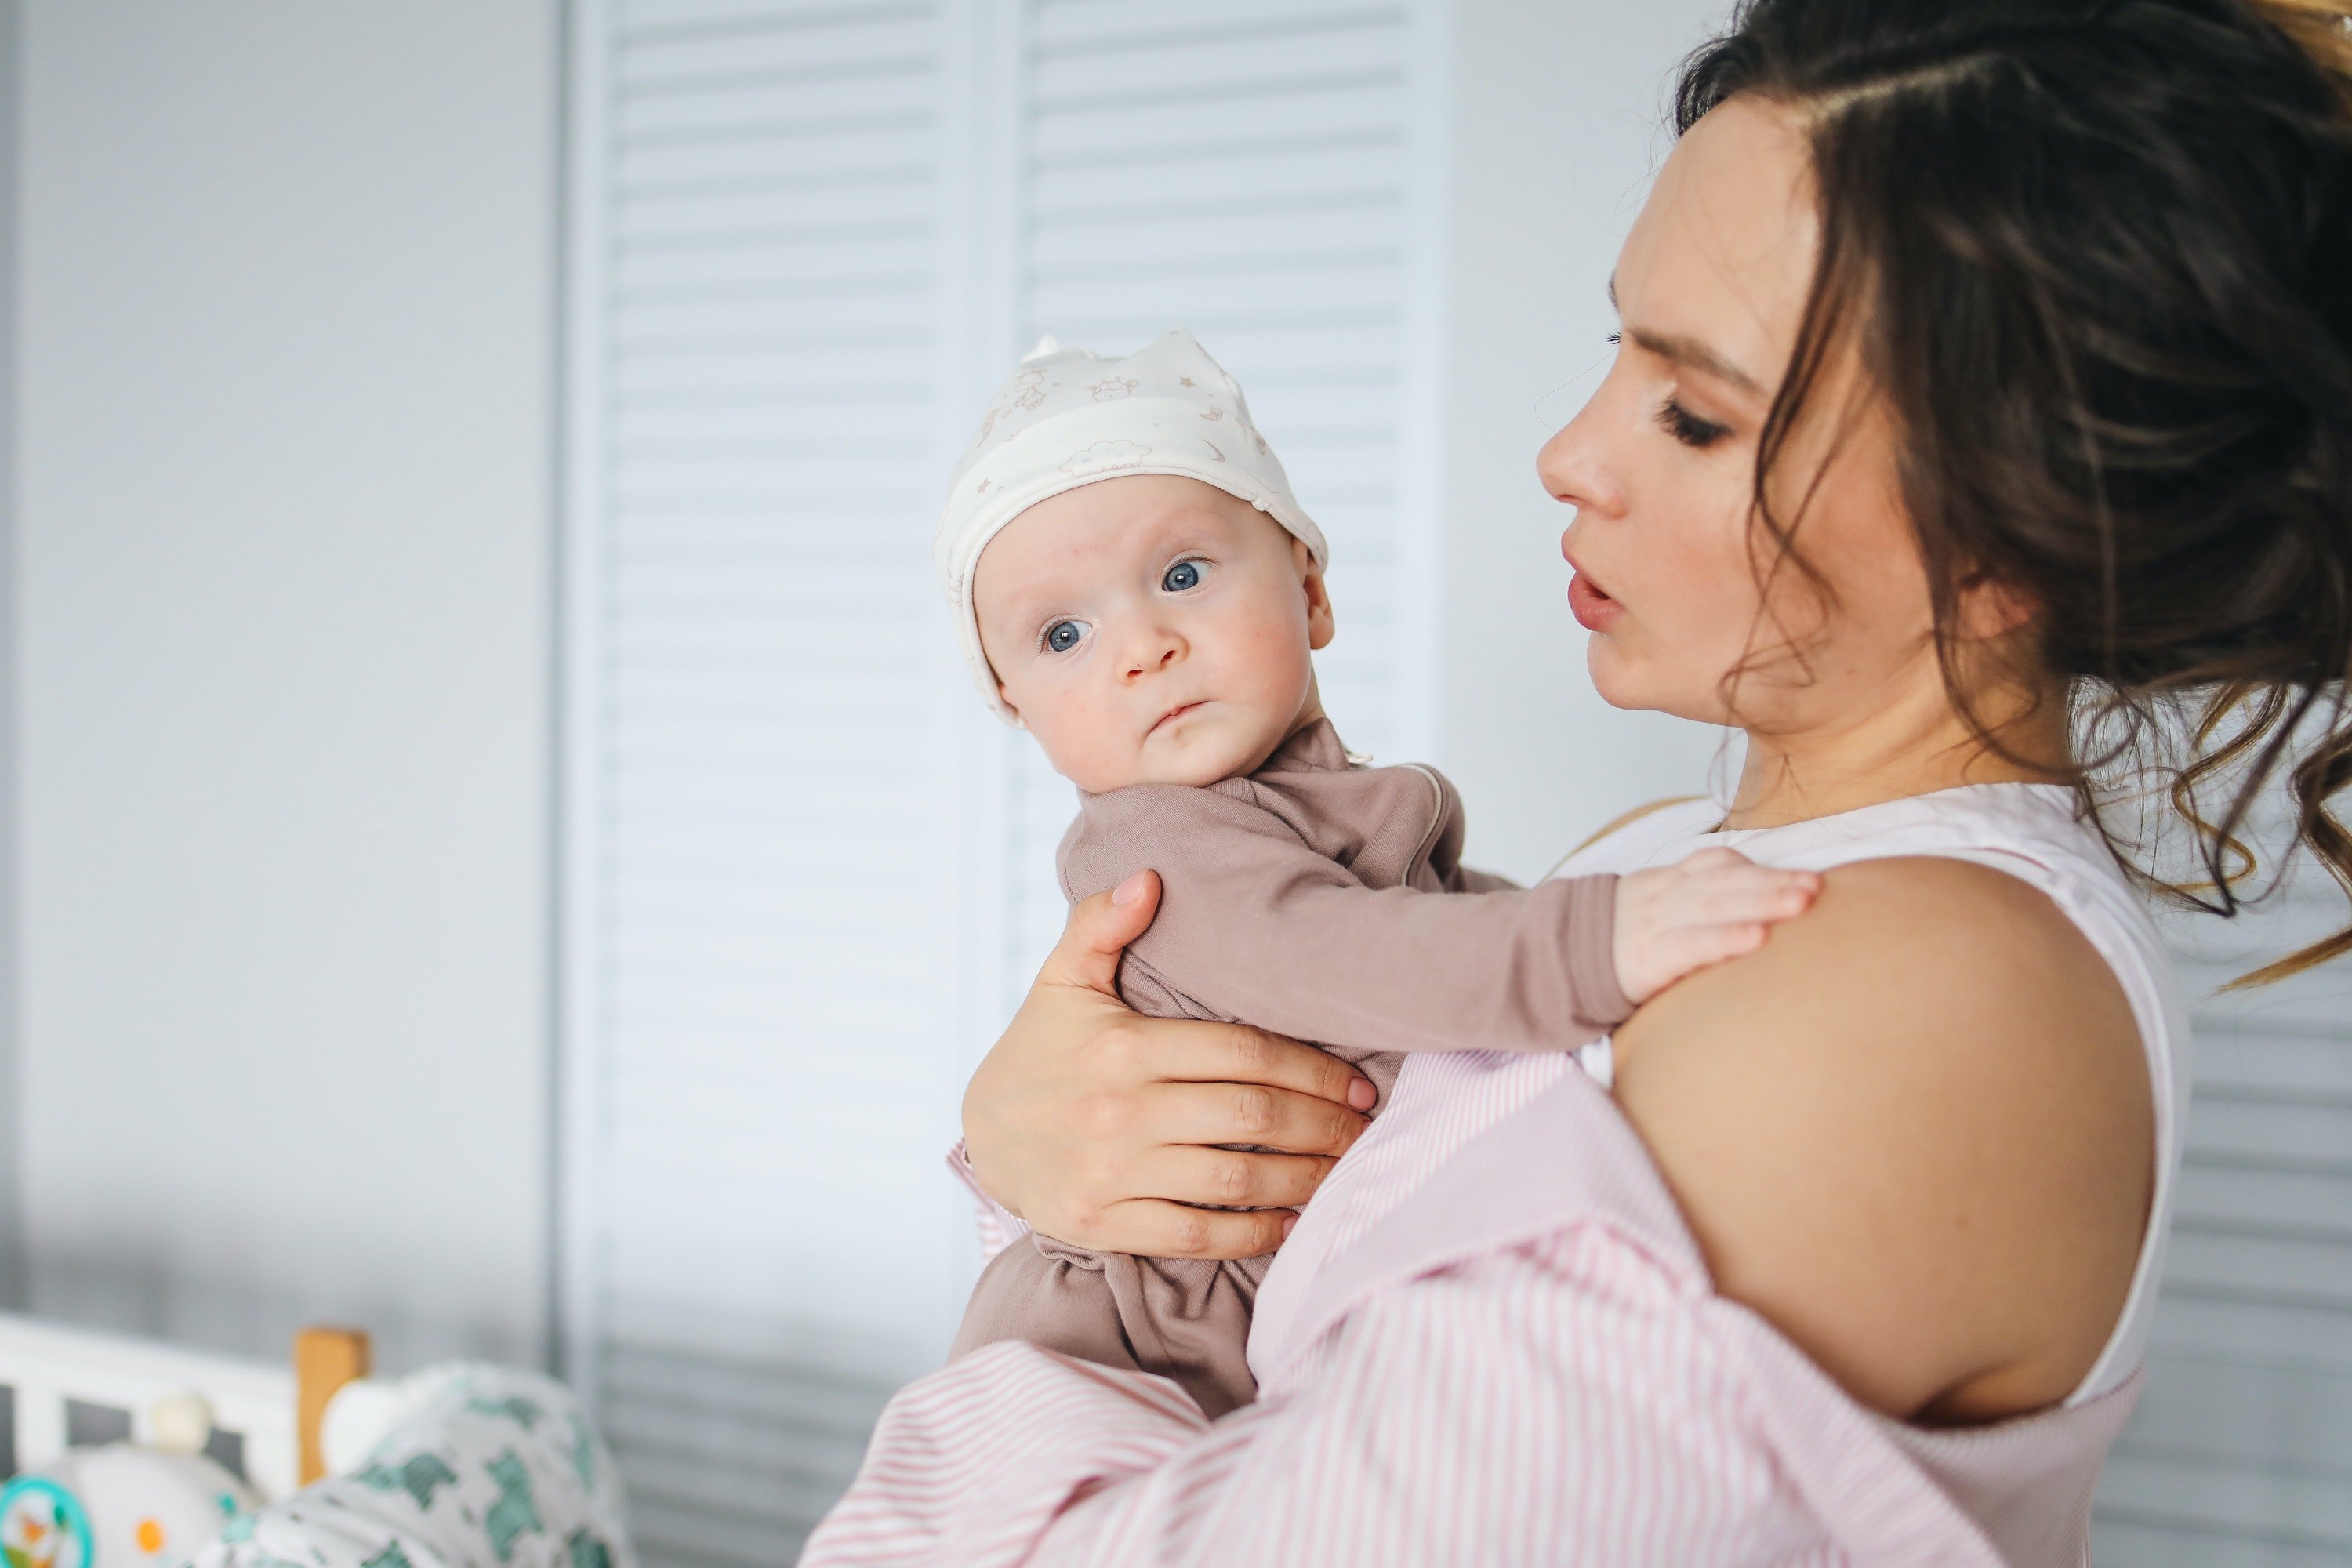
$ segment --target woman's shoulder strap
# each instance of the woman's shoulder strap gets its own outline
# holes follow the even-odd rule
[[[1546,872],[1543,879],[1549,879],[1560,874],[1579,857],[1636,824],[1677,808],[1704,804],[1706,796],[1681,796],[1663,799],[1639,806],[1618,816],[1579,844]]]

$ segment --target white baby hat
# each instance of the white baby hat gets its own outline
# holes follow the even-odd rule
[[[1173,330],[1125,359],[1107,359],[1043,339],[992,398],[974,440],[957,466],[935,534],[934,564],[940,584],[953,606],[967,665],[992,710],[1011,721],[982,649],[971,594],[976,564],[987,544],[1014,517],[1044,500],[1097,480],[1138,473],[1194,478],[1252,503],[1307,546],[1318,568],[1328,563],[1327,540],[1294,498],[1282,465],[1252,421],[1242,390],[1189,332]]]

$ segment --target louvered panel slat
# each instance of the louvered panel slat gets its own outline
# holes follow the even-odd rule
[[[919,380],[908,373],[912,346],[893,342],[878,345],[865,363],[848,366],[845,354],[832,344],[792,345],[753,339],[726,346],[640,350],[634,366],[636,384],[627,400],[616,400],[608,412],[614,449],[645,452],[664,442],[680,449],[769,442],[793,437],[794,422],[824,406],[858,406],[878,429],[889,419],[921,421],[936,412]]]
[[[1132,0],[1044,0],[1034,10],[1032,34],[1042,51],[1067,52],[1075,46],[1149,44],[1174,34],[1208,35],[1241,41],[1253,26],[1292,27],[1396,19],[1399,8],[1361,0],[1288,0],[1272,8],[1260,0],[1189,0],[1181,7],[1139,5]]]
[[[2197,1157],[2263,1162],[2281,1168],[2337,1173],[2352,1173],[2352,1107],[2280,1098],[2251,1098],[2212,1089],[2199,1099],[2188,1130],[2188,1147]]]
[[[1090,108],[1124,101],[1174,105],[1237,98],[1255,89],[1294,92],[1305,88],[1402,78],[1405,68],[1407,31],[1402,11],[1359,19],[1291,18],[1282,0],[1273,0],[1258,11],[1263,30],[1244,47],[1229,31],[1210,33],[1167,27],[1118,41],[1116,47],[1039,45],[1032,77],[1033,100],[1041,111]]]
[[[614,162],[615,174],[624,188],[641,190],[691,188],[732,184],[779,184],[914,176],[929,169],[936,152],[936,133],[924,117],[875,128],[820,126],[809,133],[782,133],[714,141],[641,143],[620,148]]]
[[[620,51],[614,80],[621,98],[664,92],[682,94],[760,82],[773,85],[783,99],[800,82],[858,77],[887,78],[929,77],[936,70],[940,34],[935,5],[927,0],[908,0],[902,4],[852,4],[802,9],[775,7],[759,27],[648,32]]]
[[[926,180],[900,176],[886,182],[847,184],[813,183],[779,186],[705,184],[613,194],[615,211],[626,220],[627,239],[615,242],[618,249],[753,236],[824,235],[859,226],[928,223],[936,206],[936,192]]]
[[[2212,996],[2196,1009],[2200,1029],[2252,1036],[2273,1032],[2340,1037],[2347,1018],[2352,1018],[2352,976],[2341,963],[2305,973],[2253,992]],[[2185,953],[2179,968],[2185,986],[2192,996],[2215,991],[2263,960],[2282,954],[2291,944],[2284,942],[2218,962]]]
[[[919,274],[909,272],[871,279],[764,294],[739,291],[725,297],[657,296],[616,301],[613,323],[617,347],[625,350],[741,343],[747,338],[802,339],[831,346],[856,342],[863,332],[892,333],[902,331],[907,321],[923,319],[932,308],[932,299]],[[791,342],[777,343],[778,352],[790,352]]]
[[[1396,144],[1369,142],[1303,149],[1247,148],[1194,159],[1138,160],[1120,165],[1042,167],[1034,173],[1034,213],[1042,220],[1089,213],[1100,215],[1192,213],[1204,220],[1244,190],[1250,200],[1276,207],[1289,200],[1359,202],[1376,197],[1401,202],[1402,175]]]
[[[2340,1476],[2298,1474],[2283,1468],[2239,1468],[2126,1454],[2111,1461],[2104,1491],[2110,1508],[2150,1522],[2179,1522],[2206,1532],[2266,1536],[2310,1550],[2322,1547],[2352,1553],[2352,1489]]]
[[[2103,1520],[2094,1536],[2093,1568],[2344,1568],[2345,1552],[2328,1546],[2304,1547],[2263,1537],[2200,1531],[2176,1522],[2147,1523],[2127,1515]]]
[[[1178,119],[1139,116],[1128,105],[1064,110],[1037,126],[1031,150],[1040,167],[1067,166],[1108,161],[1163,161],[1173,157],[1228,153],[1273,142],[1330,143],[1395,141],[1406,117],[1402,81],[1385,79],[1247,95],[1221,101],[1213,111]]]
[[[806,728],[785,728],[773,723],[749,725],[695,710],[649,715],[616,716],[615,750],[625,745],[631,754],[662,759],[682,766],[728,767],[778,766],[819,768],[843,764],[845,753],[839,737]],[[856,734],[854,755],[878,768],[897,763],[910,772],[929,749],[909,739],[902,729],[877,723]]]
[[[2249,1299],[2236,1290],[2209,1292],[2196,1286],[2168,1286],[2168,1297],[2157,1319],[2152,1343],[2158,1351],[2196,1355],[2216,1355],[2273,1363],[2309,1363],[2337,1370],[2352,1369],[2352,1319],[2342,1308],[2325,1304],[2303,1305],[2273,1300]]]
[[[2352,1239],[2352,1170],[2293,1170],[2269,1159],[2235,1163],[2207,1157],[2193,1157],[2186,1163],[2180,1180],[2177,1213],[2182,1222],[2241,1227],[2270,1234],[2291,1233]]]
[[[870,368],[862,378],[833,378],[813,370],[779,365],[772,355],[748,353],[724,359],[712,356],[691,367],[692,378],[673,373],[671,365],[649,366],[646,378],[662,387],[658,395],[643,396],[611,412],[614,447],[625,451],[741,447],[791,436],[803,416],[818,407],[861,405],[860,412],[874,419],[918,420],[929,412],[929,404],[887,364]]]
[[[692,93],[645,93],[623,95],[616,106],[612,132],[622,144],[634,146],[709,138],[798,135],[838,126],[928,121],[935,105],[922,77],[898,74],[881,77],[803,81],[783,93],[766,84],[707,87]]]
[[[1041,319],[1097,320],[1128,310],[1139,289],[1148,289],[1167,320],[1195,321],[1246,314],[1294,319],[1336,314],[1355,316],[1394,310],[1402,289],[1394,256],[1309,258],[1294,266],[1171,268],[1139,257],[1131,275],[1090,271],[1076,275],[1039,274],[1032,285],[1031,310]]]
[[[2196,1221],[2177,1225],[2168,1278],[2179,1289],[2265,1298],[2284,1302],[2345,1311],[2352,1329],[2352,1241],[2304,1235],[2263,1235],[2238,1226],[2219,1226]]]
[[[1176,258],[1213,265],[1285,265],[1320,253],[1360,255],[1381,252],[1397,243],[1397,216],[1391,200],[1385,198],[1347,205],[1320,201],[1303,210],[1295,206],[1254,212],[1244,216],[1137,214],[1112,224],[1074,217],[1041,224],[1035,245],[1039,255],[1053,258],[1039,268],[1047,276],[1081,268],[1123,270]]]
[[[869,13],[877,8],[853,0],[616,0],[606,22],[618,41],[635,47],[686,34],[721,36],[806,25],[812,19],[838,16],[847,9]]]
[[[836,237],[805,237],[635,249],[616,258],[611,274],[617,288],[632,298],[653,299],[674,295],[814,286],[872,279],[877,273],[907,267],[908,241],[920,234],[902,228]]]

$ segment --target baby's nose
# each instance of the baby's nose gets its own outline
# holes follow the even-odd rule
[[[1130,678],[1163,671],[1180,659],[1183,652],[1182,639],[1171,634],[1160,634],[1138,644],[1131,656],[1129,671]]]

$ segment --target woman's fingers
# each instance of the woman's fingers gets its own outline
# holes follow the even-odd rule
[[[1144,1183],[1155,1196],[1188,1205],[1258,1208],[1294,1207],[1307,1203],[1336,1162],[1329,1157],[1261,1152],[1179,1144],[1159,1150],[1143,1172]]]
[[[1361,1114],[1320,1097],[1259,1084],[1208,1083],[1169,1083],[1159,1087],[1150,1104],[1148,1131],[1153,1142],[1164,1144],[1256,1144],[1290,1153],[1336,1157],[1349,1148],[1369,1122]]]
[[[1159,1034],[1164,1043],[1154,1066],[1160,1077],[1176,1081],[1255,1084],[1290,1090],[1361,1110],[1370,1110],[1377,1095],[1369,1079],[1329,1053],[1283,1037],[1242,1025],[1212,1026],[1186,1022]]]
[[[1296,1215],[1282,1209],[1234,1212],[1199,1208],[1156,1199],[1139,1199],[1116,1205],[1103,1213],[1078,1244],[1098,1250],[1161,1258],[1244,1258],[1268,1254],[1278,1247]]]

